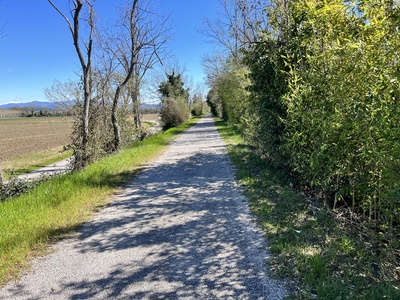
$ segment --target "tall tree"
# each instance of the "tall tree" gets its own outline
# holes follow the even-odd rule
[[[189,90],[184,88],[184,83],[182,79],[182,75],[180,74],[175,75],[175,74],[174,70],[171,74],[167,74],[167,81],[162,82],[159,86],[158,90],[161,96],[161,100],[163,101],[167,98],[183,98],[187,100],[188,102],[189,96]]]
[[[212,20],[208,19],[205,20],[204,28],[200,31],[210,38],[226,55],[236,58],[240,55],[240,50],[248,47],[259,39],[259,29],[267,27],[267,21],[264,10],[269,1],[265,0],[218,0],[220,9],[217,19]]]
[[[85,167],[89,163],[88,159],[89,131],[89,120],[90,122],[89,110],[91,98],[92,86],[92,63],[93,39],[95,28],[94,11],[93,6],[90,0],[74,0],[69,2],[71,6],[70,10],[73,18],[72,23],[69,19],[53,2],[52,0],[47,0],[52,6],[64,19],[66,21],[72,36],[75,49],[79,59],[82,71],[83,91],[83,108],[81,116],[81,148],[74,152],[75,167],[77,169]],[[81,15],[84,5],[87,5],[89,16],[85,21],[89,28],[89,32],[85,41],[81,41]]]
[[[156,12],[151,6],[151,2],[146,0],[132,0],[122,11],[122,15],[120,21],[116,27],[120,29],[113,35],[107,34],[104,43],[106,49],[109,53],[109,57],[116,62],[113,67],[119,72],[120,76],[115,91],[112,108],[112,121],[114,132],[114,149],[119,150],[121,143],[121,136],[120,127],[118,121],[118,112],[120,101],[120,97],[127,88],[132,101],[132,104],[135,115],[136,126],[139,127],[140,123],[138,115],[140,89],[142,80],[148,70],[153,67],[155,63],[162,63],[162,59],[164,55],[164,47],[169,39],[168,32],[169,31],[168,22],[169,17],[163,17]]]

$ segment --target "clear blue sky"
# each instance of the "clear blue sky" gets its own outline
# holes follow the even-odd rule
[[[47,0],[0,0],[0,29],[4,24],[0,46],[0,104],[11,102],[46,101],[43,89],[50,86],[55,79],[63,81],[68,79],[77,80],[75,72],[80,70],[76,54],[74,50],[70,33],[65,22],[61,17],[50,5]],[[197,32],[201,28],[204,18],[213,18],[218,8],[218,0],[156,0],[163,6],[163,10],[172,14],[173,30],[173,40],[171,44],[171,51],[176,58],[180,66],[186,67],[188,76],[192,77],[195,82],[202,82],[205,75],[201,66],[202,56],[212,51],[213,45],[206,42],[207,38]],[[115,4],[117,0],[95,0],[99,5],[98,15],[102,15],[106,11],[105,7],[111,3]],[[61,7],[65,7],[68,0],[53,0]]]

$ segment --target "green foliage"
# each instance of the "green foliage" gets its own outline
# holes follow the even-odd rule
[[[74,106],[74,123],[73,127],[71,148],[73,149],[73,170],[80,170],[89,164],[95,162],[113,152],[113,129],[110,116],[111,114],[111,107],[107,105],[101,105],[92,99],[90,107],[90,116],[88,140],[86,149],[83,148],[82,129],[82,116],[83,107],[81,103],[77,102]]]
[[[273,1],[267,9],[270,25],[258,36],[260,42],[242,51],[243,61],[227,60],[214,80],[207,100],[214,114],[221,117],[240,130],[247,140],[255,147],[262,157],[268,158],[274,165],[297,176],[299,184],[305,189],[321,196],[327,207],[335,209],[346,207],[365,215],[371,223],[388,229],[400,223],[400,124],[397,120],[400,113],[400,90],[398,61],[400,9],[397,1],[344,1],[336,0],[324,1],[297,0],[288,2]]]
[[[193,119],[189,122],[143,141],[134,143],[128,148],[124,149],[93,164],[81,171],[66,174],[41,183],[27,194],[9,199],[0,203],[0,285],[11,279],[20,272],[26,261],[40,249],[49,242],[72,230],[83,222],[101,205],[107,202],[109,198],[116,188],[133,175],[144,165],[164,149],[173,137],[195,124],[197,120]]]
[[[190,108],[191,110],[191,115],[193,116],[197,116],[197,117],[202,115],[206,113],[207,111],[207,106],[204,102],[200,101],[202,102],[197,102],[192,104]]]
[[[248,69],[237,61],[232,59],[233,60],[227,60],[222,71],[221,71],[212,84],[212,88],[207,97],[207,102],[209,105],[213,114],[217,116],[221,117],[235,127],[242,128],[248,121],[248,115],[247,111],[249,107],[248,103],[249,101],[249,95],[246,89],[249,83],[248,76]]]
[[[104,103],[105,99],[98,96],[91,99],[90,110],[90,116],[88,142],[86,151],[83,154],[82,141],[82,127],[81,116],[83,107],[79,102],[74,105],[74,123],[72,135],[72,142],[71,147],[74,153],[73,170],[81,170],[86,165],[95,162],[114,152],[114,134],[111,113],[112,108],[110,103]],[[120,134],[120,143],[123,148],[129,145],[147,135],[144,129],[135,127],[132,110],[126,104],[118,106],[117,117]],[[102,100],[96,101],[99,97]]]
[[[187,100],[189,99],[189,90],[184,88],[184,83],[182,79],[182,75],[180,74],[175,75],[174,71],[172,74],[167,74],[167,81],[161,83],[158,90],[162,98],[162,101],[166,98],[172,99],[177,98],[183,98]]]
[[[190,111],[189,106],[186,100],[178,98],[165,98],[163,102],[163,106],[160,114],[161,120],[161,124],[164,130],[181,125],[189,119],[190,115]]]
[[[285,166],[287,159],[281,149],[283,143],[282,136],[284,132],[287,108],[284,102],[283,97],[287,91],[287,76],[283,71],[285,67],[284,61],[282,56],[286,53],[279,47],[279,41],[265,40],[246,51],[245,61],[250,70],[249,78],[252,84],[247,88],[250,92],[249,113],[251,122],[249,122],[246,131],[246,136],[248,141],[257,148],[260,153],[276,165]]]
[[[285,152],[290,155],[292,168],[301,174],[303,180],[314,188],[322,191],[329,206],[335,208],[342,205],[362,209],[375,221],[392,224],[400,220],[398,209],[399,199],[395,199],[393,193],[397,190],[400,177],[399,171],[398,141],[399,123],[394,121],[399,114],[398,69],[396,64],[398,43],[397,19],[396,15],[398,8],[378,1],[358,2],[329,1],[323,3],[303,0],[292,2],[292,12],[295,17],[292,21],[293,25],[297,30],[292,38],[303,56],[288,53],[285,57],[289,75],[288,91],[283,99],[287,108],[287,116],[285,120]],[[387,208],[394,214],[387,214]]]
[[[161,96],[162,106],[160,114],[162,126],[164,130],[173,127],[178,126],[182,124],[188,120],[190,116],[189,97],[188,89],[184,89],[184,83],[182,79],[181,74],[175,75],[174,72],[171,74],[167,74],[167,81],[161,83],[158,90]]]
[[[261,158],[265,158],[279,171],[284,171],[291,176],[292,184],[307,194],[317,197],[329,211],[343,215],[349,224],[357,224],[357,229],[373,248],[384,249],[381,259],[385,261],[379,268],[374,268],[374,262],[368,261],[364,272],[370,276],[388,276],[396,281],[400,279],[399,259],[394,240],[398,240],[400,227],[400,124],[397,119],[400,114],[400,73],[399,69],[400,23],[400,5],[398,1],[372,0],[368,1],[312,0],[300,0],[286,1],[272,0],[270,6],[266,8],[269,24],[259,35],[258,42],[242,51],[242,61],[233,63],[228,60],[212,83],[208,101],[213,112],[222,117],[239,130]],[[321,262],[314,253],[315,260],[303,260],[304,266],[316,271],[308,275],[311,282],[327,270],[334,272],[328,263],[325,270],[326,253],[320,253]],[[345,298],[346,291],[337,295],[339,279],[311,285],[325,299],[335,299],[335,295]],[[355,243],[345,239],[335,243],[345,254],[354,255]],[[283,251],[290,241],[284,240],[274,247],[275,251]],[[257,211],[272,211],[268,207],[258,202]],[[237,76],[237,71],[243,69],[245,76]]]
[[[335,215],[324,210],[322,204],[295,191],[291,186],[294,179],[271,164],[269,160],[262,159],[254,152],[252,147],[241,138],[240,134],[236,132],[224,122],[219,120],[217,123],[218,129],[228,146],[228,151],[235,165],[237,178],[250,202],[250,206],[266,236],[272,255],[267,261],[272,276],[288,279],[288,286],[292,294],[288,299],[400,299],[400,283],[396,277],[396,269],[398,265],[395,261],[396,252],[399,248],[397,244],[390,247],[371,246],[371,241],[360,238],[361,232],[357,226],[353,227],[345,220],[338,219]]]
[[[211,88],[208,94],[207,95],[207,101],[206,99],[207,104],[210,108],[212,115],[217,117],[222,118],[222,104],[221,100],[218,96],[215,88]]]
[[[192,96],[190,103],[190,107],[191,115],[194,116],[200,116],[206,113],[208,109],[207,105],[203,100],[203,98],[201,94],[197,93]]]

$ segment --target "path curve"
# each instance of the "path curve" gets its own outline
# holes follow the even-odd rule
[[[47,166],[38,169],[25,174],[20,175],[19,174],[18,179],[23,180],[29,180],[38,179],[45,175],[51,175],[60,174],[68,172],[71,168],[70,167],[71,158],[67,158]]]
[[[247,203],[235,183],[230,161],[224,143],[217,132],[212,117],[206,116],[196,125],[176,138],[162,155],[152,163],[131,183],[120,189],[108,206],[80,228],[75,235],[54,245],[55,252],[34,261],[32,268],[20,281],[10,283],[0,291],[0,299],[282,299],[286,292],[283,283],[269,279],[265,272],[265,261],[268,257],[262,235],[249,213]]]

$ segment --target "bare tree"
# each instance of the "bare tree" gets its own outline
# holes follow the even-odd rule
[[[0,38],[1,40],[4,36],[3,32],[5,27],[5,25],[2,25],[0,28]]]
[[[263,10],[268,4],[269,0],[218,0],[220,5],[221,10],[218,16],[215,20],[206,19],[204,23],[204,28],[199,31],[209,37],[212,41],[218,45],[231,56],[235,58],[239,55],[239,49],[246,48],[251,44],[257,42],[259,29],[267,26],[267,20]]]
[[[128,93],[132,101],[136,126],[140,128],[139,110],[139,100],[141,83],[147,71],[157,63],[162,63],[166,43],[169,39],[168,33],[169,29],[168,24],[168,17],[164,18],[155,12],[150,5],[151,1],[141,0],[132,0],[122,11],[123,14],[117,28],[119,28],[115,35],[105,34],[106,40],[102,43],[106,48],[109,53],[109,57],[114,60],[118,66],[116,68],[122,76],[116,88],[113,100],[111,120],[112,119],[114,134],[114,146],[115,150],[119,150],[121,143],[121,134],[117,116],[121,96],[127,88]]]
[[[64,19],[66,21],[72,35],[74,46],[80,62],[82,70],[83,92],[83,109],[81,119],[82,126],[81,127],[82,148],[78,158],[76,153],[74,154],[75,164],[75,168],[81,168],[87,165],[88,161],[89,124],[89,111],[92,88],[92,62],[93,38],[95,29],[94,12],[93,6],[90,0],[70,0],[70,12],[73,18],[72,23],[69,19],[53,2],[52,0],[47,0],[53,7]],[[89,16],[87,20],[85,20],[89,28],[89,32],[85,41],[80,40],[80,36],[81,14],[84,4],[86,4],[88,8]]]
[[[75,102],[82,100],[82,92],[79,86],[79,83],[74,81],[69,80],[62,82],[58,80],[54,80],[52,85],[44,89],[44,93],[47,99],[55,104],[56,104],[56,109],[64,114],[70,111]]]
[[[6,36],[4,34],[5,25],[6,27],[6,22],[2,24],[0,24],[0,39],[1,39]],[[0,9],[2,9],[3,10],[6,5],[5,3],[0,3]]]

